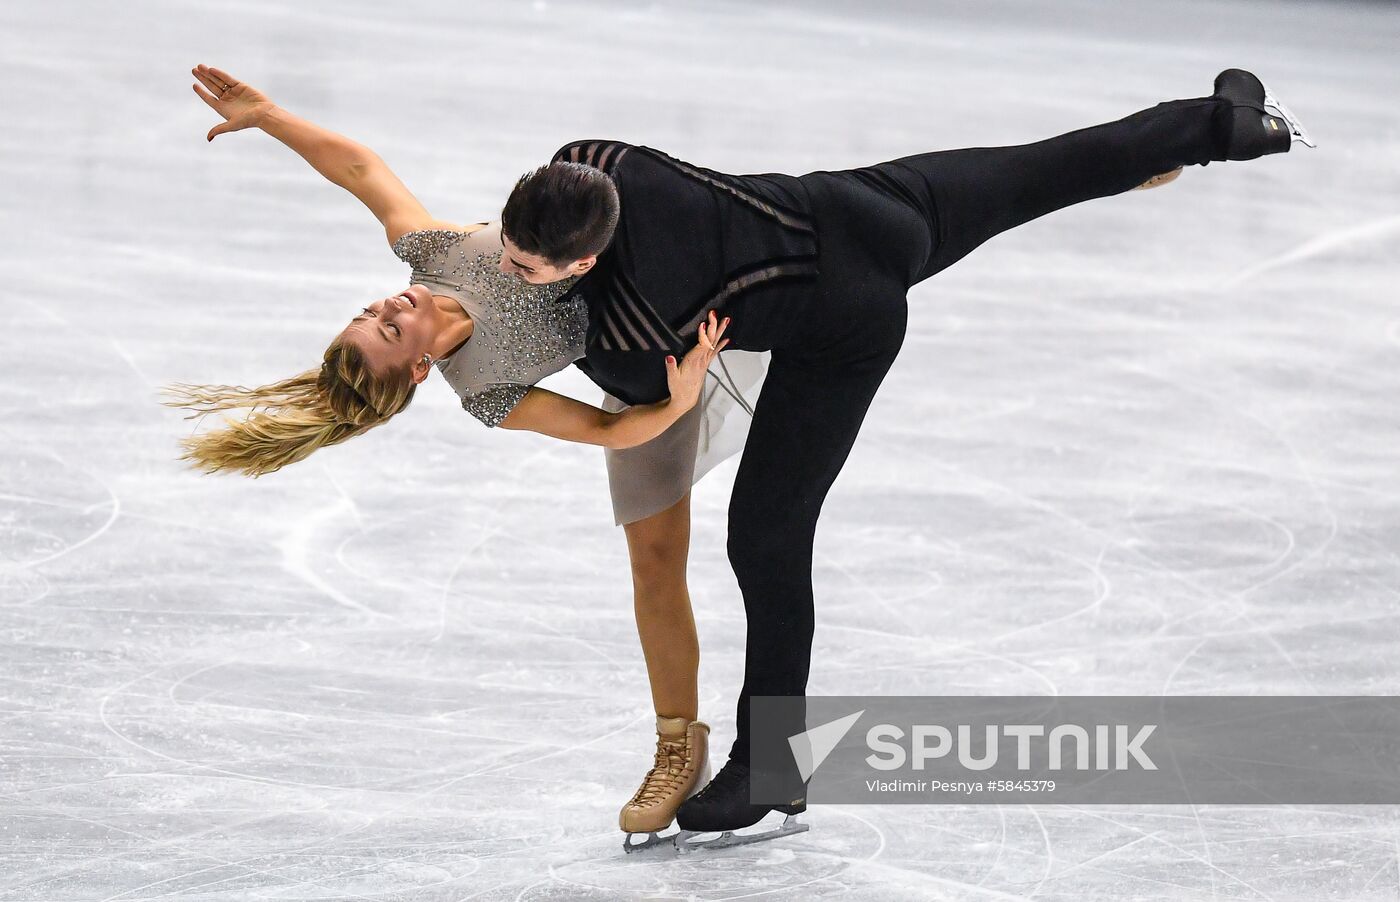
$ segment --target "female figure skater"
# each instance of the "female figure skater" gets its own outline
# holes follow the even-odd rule
[[[551,304],[605,245],[585,236],[566,248],[577,260],[558,284],[531,284],[532,276],[503,258],[499,221],[460,225],[433,218],[370,149],[290,114],[258,90],[217,69],[194,68],[195,92],[225,119],[207,137],[259,127],[299,153],[323,176],[351,192],[377,216],[396,255],[413,266],[412,285],[400,294],[372,302],[329,344],[320,367],[260,388],[174,385],[169,404],[202,413],[253,407],[245,419],[184,440],[184,457],[209,473],[230,469],[256,478],[381,424],[408,406],[418,385],[436,368],[460,396],[462,406],[488,426],[530,430],[604,447],[616,524],[625,526],[633,579],[636,619],[651,683],[658,735],[652,767],[619,815],[620,827],[628,833],[653,834],[670,824],[682,799],[708,779],[707,725],[697,720],[698,643],[686,585],[690,489],[709,469],[741,448],[749,417],[745,393],[761,380],[767,355],[739,351],[712,372],[707,369],[721,347],[724,326],[711,317],[712,333],[672,363],[657,365],[668,377],[668,399],[630,407],[605,394],[603,411],[533,385],[582,356],[587,313],[581,302]],[[590,226],[617,220],[617,195],[604,173],[580,164],[560,174],[560,188],[576,201],[568,212]]]

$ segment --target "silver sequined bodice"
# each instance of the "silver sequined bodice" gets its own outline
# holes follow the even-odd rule
[[[531,385],[583,357],[588,313],[582,298],[556,304],[556,299],[574,283],[574,279],[541,285],[531,285],[498,270],[502,250],[499,221],[469,233],[445,229],[418,230],[404,234],[392,245],[395,254],[413,267],[412,281],[428,286],[435,294],[454,297],[473,320],[473,332],[464,345],[435,364],[460,397],[463,407],[487,425],[495,427],[525,395]]]

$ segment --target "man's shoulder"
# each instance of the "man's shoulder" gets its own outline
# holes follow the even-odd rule
[[[632,146],[625,142],[608,139],[586,139],[568,143],[561,147],[553,156],[550,162],[570,162],[581,163],[611,173],[626,155]]]

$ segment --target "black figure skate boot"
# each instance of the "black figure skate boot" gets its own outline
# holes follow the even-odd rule
[[[1225,151],[1227,160],[1236,161],[1250,160],[1267,154],[1287,152],[1295,139],[1310,147],[1317,147],[1296,116],[1277,99],[1257,77],[1248,71],[1231,68],[1218,73],[1214,83],[1214,96],[1225,98],[1232,103]]]
[[[805,786],[795,786],[794,791],[802,794],[783,805],[755,805],[750,803],[750,766],[730,759],[706,787],[683,803],[679,809],[676,818],[680,831],[674,838],[677,851],[685,852],[697,849],[715,849],[764,841],[809,830],[809,825],[798,821],[794,818],[806,810]],[[775,828],[751,834],[740,834],[733,831],[756,824],[773,809],[787,815],[783,823]],[[701,839],[700,834],[720,834],[717,838]]]

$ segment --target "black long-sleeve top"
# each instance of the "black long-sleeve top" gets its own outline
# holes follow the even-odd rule
[[[733,319],[725,334],[733,348],[758,351],[770,349],[793,311],[766,298],[736,310],[734,301],[756,289],[782,280],[809,279],[817,275],[818,246],[804,189],[796,177],[784,174],[730,175],[694,166],[647,147],[605,140],[571,142],[556,153],[554,161],[574,161],[597,167],[611,175],[620,195],[621,216],[613,239],[594,267],[558,299],[563,303],[582,296],[590,313],[584,357],[574,363],[598,385],[628,404],[654,403],[669,396],[664,359],[670,353],[679,359],[697,342],[698,326],[712,308],[722,318],[733,310]]]

